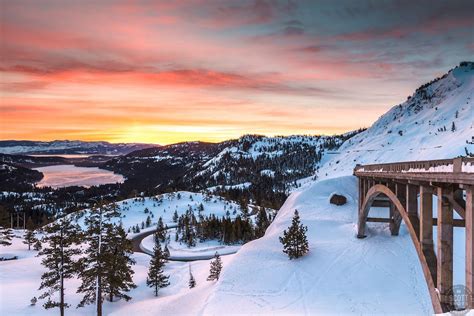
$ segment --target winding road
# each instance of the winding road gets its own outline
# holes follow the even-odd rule
[[[134,252],[143,253],[148,255],[152,255],[150,253],[143,250],[141,246],[143,239],[152,234],[156,232],[156,229],[148,231],[146,231],[138,234],[131,238],[133,250]],[[187,257],[183,256],[176,257],[171,255],[168,259],[169,261],[192,262],[190,261],[208,260],[213,259],[215,255],[213,254],[207,254],[209,255],[203,254],[205,255],[195,255]],[[221,256],[233,254],[237,252],[237,249],[235,252],[225,253],[220,254]],[[168,226],[167,230],[168,229],[174,228],[177,226]]]

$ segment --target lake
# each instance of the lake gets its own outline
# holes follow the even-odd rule
[[[44,174],[44,176],[42,180],[36,184],[39,187],[51,186],[51,187],[55,188],[71,186],[81,186],[88,187],[105,184],[117,183],[122,183],[125,179],[122,175],[113,173],[114,172],[94,167],[79,167],[72,165],[55,165],[46,167],[34,168]]]

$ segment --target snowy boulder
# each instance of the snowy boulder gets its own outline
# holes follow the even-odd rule
[[[330,199],[330,203],[338,206],[343,205],[347,203],[347,200],[345,196],[337,194],[333,194]]]

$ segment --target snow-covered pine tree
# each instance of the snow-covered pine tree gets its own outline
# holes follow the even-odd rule
[[[166,237],[166,229],[162,219],[162,217],[161,216],[158,220],[157,226],[157,230],[155,234],[156,238],[159,238],[160,242],[164,242]]]
[[[297,210],[295,210],[291,225],[288,229],[283,231],[283,237],[279,237],[280,242],[282,243],[284,248],[283,252],[287,254],[290,259],[295,259],[301,257],[309,251],[309,247],[306,235],[307,227],[301,224],[299,214]]]
[[[134,273],[131,266],[136,262],[130,257],[133,253],[133,249],[131,241],[126,238],[127,237],[125,231],[122,226],[114,225],[108,228],[105,237],[107,239],[106,243],[108,247],[104,249],[106,262],[105,267],[105,273],[103,285],[104,285],[104,292],[108,297],[110,302],[112,302],[114,298],[122,298],[128,301],[132,298],[126,294],[126,293],[137,286],[133,282],[132,276]]]
[[[28,250],[31,250],[31,245],[35,243],[36,241],[35,234],[34,230],[30,229],[28,229],[24,235],[24,239],[23,243],[27,245],[28,245]]]
[[[211,261],[210,266],[210,273],[207,279],[207,281],[209,281],[218,280],[220,276],[220,273],[222,269],[222,262],[218,252],[216,252],[213,261]]]
[[[37,251],[38,251],[42,249],[42,244],[41,240],[37,238],[33,246],[33,249]]]
[[[256,237],[262,237],[265,233],[265,232],[268,227],[270,223],[266,212],[264,207],[260,207],[257,215],[256,224],[257,225],[256,232]]]
[[[165,244],[165,247],[163,251],[163,254],[166,260],[168,260],[170,256],[170,252],[168,246],[168,244]]]
[[[13,233],[12,230],[7,228],[2,228],[4,227],[0,226],[0,245],[5,246],[9,246],[11,245],[11,241],[13,237]]]
[[[196,285],[196,281],[192,273],[191,269],[191,265],[189,265],[189,280],[188,284],[190,289],[195,287]]]
[[[77,291],[84,295],[78,306],[79,307],[96,302],[96,308],[97,316],[102,316],[102,312],[103,294],[106,283],[105,277],[107,270],[106,266],[108,258],[107,250],[110,245],[106,244],[111,240],[106,237],[107,231],[114,225],[110,222],[113,217],[118,217],[118,207],[114,204],[109,205],[99,205],[93,208],[85,220],[86,225],[88,226],[85,235],[85,240],[87,244],[85,251],[85,256],[79,260],[79,277],[82,282]]]
[[[73,257],[81,254],[81,250],[78,246],[81,241],[81,235],[80,230],[77,226],[72,224],[72,220],[68,217],[63,217],[44,227],[45,236],[42,238],[45,245],[38,255],[43,257],[41,264],[49,271],[42,274],[39,290],[46,290],[38,298],[48,300],[42,305],[47,309],[58,307],[61,315],[64,315],[65,309],[70,306],[65,301],[65,295],[64,280],[73,277],[76,272],[76,261]],[[59,301],[55,301],[54,297],[59,291]]]
[[[169,276],[165,276],[163,269],[167,261],[162,251],[160,243],[158,242],[154,246],[152,258],[150,262],[150,265],[146,282],[148,287],[154,288],[155,296],[158,296],[158,292],[160,288],[166,287],[170,285],[169,280]]]

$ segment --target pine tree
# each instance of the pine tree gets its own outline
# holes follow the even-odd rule
[[[168,260],[170,256],[170,252],[168,247],[166,243],[165,245],[165,249],[164,247],[163,254],[165,259]]]
[[[216,251],[213,262],[212,260],[210,264],[210,273],[207,279],[207,281],[209,281],[218,280],[220,276],[220,273],[222,269],[222,262],[220,257],[218,253]]]
[[[133,249],[131,241],[126,238],[127,237],[125,231],[122,226],[113,225],[112,227],[108,227],[105,238],[107,239],[106,244],[108,245],[107,249],[104,249],[106,258],[104,284],[104,292],[108,297],[110,302],[112,302],[114,298],[122,298],[128,301],[132,298],[125,293],[136,287],[132,279],[134,272],[131,267],[136,262],[130,257],[133,253]]]
[[[12,230],[7,228],[2,228],[4,227],[0,226],[0,245],[5,246],[9,246],[11,245],[11,241],[13,237],[13,233]]]
[[[188,281],[189,287],[190,289],[195,287],[196,285],[196,281],[192,273],[191,269],[191,265],[189,265],[189,283]]]
[[[158,289],[166,287],[170,285],[169,280],[169,276],[164,275],[163,269],[167,261],[162,251],[160,243],[156,243],[154,247],[153,252],[152,258],[150,262],[150,265],[146,282],[148,287],[154,288],[155,296],[158,296]]]
[[[166,229],[162,219],[162,217],[161,216],[158,220],[156,233],[155,234],[155,238],[157,238],[162,242],[164,242],[166,237]]]
[[[24,240],[23,243],[27,245],[28,245],[28,250],[31,250],[31,245],[35,243],[36,242],[35,233],[33,230],[27,230],[24,236]]]
[[[28,217],[28,219],[26,223],[26,229],[31,230],[32,230],[36,227],[35,226],[31,217],[32,216]]]
[[[266,212],[264,207],[260,207],[259,210],[257,217],[256,223],[257,225],[256,233],[257,237],[262,237],[265,233],[265,232],[268,227],[270,223]]]
[[[42,275],[39,290],[47,290],[38,297],[41,299],[47,299],[46,303],[42,305],[47,309],[58,307],[61,315],[64,315],[65,309],[70,306],[65,301],[65,295],[64,280],[73,277],[76,272],[76,262],[74,257],[82,253],[79,247],[81,234],[79,228],[72,224],[72,220],[68,217],[64,217],[44,227],[45,235],[42,239],[46,246],[40,251],[38,255],[43,257],[41,264],[48,270]],[[59,292],[59,301],[53,300],[54,296]]]
[[[37,251],[41,250],[42,248],[42,243],[40,239],[36,239],[36,241],[34,245],[33,244],[33,249]]]
[[[85,256],[79,260],[79,265],[80,269],[79,276],[82,282],[77,291],[84,295],[78,306],[79,307],[96,302],[96,308],[97,316],[102,316],[103,293],[106,285],[106,277],[107,269],[106,265],[110,259],[108,250],[112,246],[108,244],[111,238],[106,238],[107,231],[112,229],[113,224],[110,222],[113,217],[118,216],[117,206],[114,204],[110,205],[100,205],[92,209],[85,220],[87,226],[86,237],[87,247],[85,250]]]
[[[176,223],[178,222],[178,219],[179,217],[177,212],[176,209],[173,215],[173,222]]]
[[[454,121],[452,123],[451,130],[452,132],[456,131],[456,127]]]
[[[299,214],[297,210],[295,210],[291,225],[288,229],[283,231],[283,237],[278,238],[284,247],[283,252],[287,254],[290,259],[295,259],[301,257],[309,251],[309,247],[306,235],[307,227],[301,224]]]

